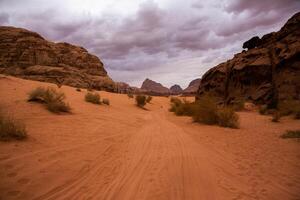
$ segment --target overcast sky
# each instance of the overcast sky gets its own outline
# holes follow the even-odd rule
[[[110,76],[116,81],[122,81],[138,87],[146,77],[159,82],[169,87],[174,84],[179,84],[185,88],[191,80],[201,77],[208,69],[223,61],[232,58],[234,54],[240,52],[243,42],[256,35],[261,36],[269,32],[276,31],[295,13],[300,10],[300,0],[0,0],[0,25],[7,25],[25,28],[39,33],[48,40],[55,41],[63,41],[82,46],[102,60]]]

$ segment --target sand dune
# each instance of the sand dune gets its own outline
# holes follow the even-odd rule
[[[125,95],[100,92],[101,97],[110,98],[111,106],[89,104],[84,101],[85,91],[78,92],[73,88],[64,86],[58,90],[64,91],[72,108],[72,114],[55,115],[44,109],[42,105],[26,102],[27,93],[37,86],[47,86],[52,84],[31,81],[10,77],[0,76],[0,104],[4,110],[13,114],[16,118],[25,122],[29,136],[28,140],[20,142],[0,142],[0,200],[19,199],[49,200],[54,199],[119,199],[123,200],[164,199],[209,199],[270,199],[274,200],[293,199],[300,199],[300,146],[297,140],[284,140],[278,137],[287,129],[300,129],[300,122],[286,117],[279,123],[270,123],[270,117],[260,115],[254,112],[240,112],[241,128],[236,130],[192,123],[191,119],[187,117],[177,117],[168,111],[169,99],[165,97],[154,97],[153,102],[145,107],[149,110],[138,109],[134,104],[134,100],[129,98]]]

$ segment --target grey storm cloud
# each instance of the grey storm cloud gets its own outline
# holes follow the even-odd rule
[[[117,81],[126,81],[138,86],[144,78],[149,77],[166,84],[178,83],[185,87],[188,83],[186,77],[200,77],[209,68],[233,56],[236,52],[241,50],[242,43],[255,35],[260,35],[272,31],[277,31],[287,19],[300,9],[300,0],[232,0],[210,1],[190,0],[178,1],[164,0],[160,1],[154,0],[137,1],[136,9],[121,14],[117,12],[111,12],[105,10],[94,12],[80,10],[76,12],[72,10],[67,2],[75,4],[81,1],[44,1],[30,0],[26,1],[10,0],[0,0],[0,25],[8,25],[26,28],[39,33],[47,39],[55,41],[64,41],[82,46],[100,58],[104,63],[110,75]],[[100,7],[101,3],[91,1]],[[84,1],[82,8],[88,2]]]

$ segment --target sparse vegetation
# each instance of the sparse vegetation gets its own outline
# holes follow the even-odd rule
[[[152,96],[147,96],[146,101],[148,103],[150,103],[152,99]]]
[[[26,138],[27,138],[27,134],[25,126],[23,123],[17,121],[11,117],[5,116],[1,111],[0,116],[0,140],[3,141],[12,140],[10,139],[22,140]]]
[[[236,114],[232,108],[226,107],[224,108],[222,108],[217,111],[217,120],[219,125],[223,127],[236,128],[240,127],[239,126],[239,118],[237,114]]]
[[[241,111],[245,109],[245,101],[243,100],[239,100],[235,102],[234,102],[231,107],[233,107],[231,108],[235,111]]]
[[[85,101],[88,102],[95,104],[101,104],[100,97],[101,96],[97,93],[87,92],[85,96]]]
[[[39,87],[29,93],[29,96],[28,101],[33,101],[43,103],[45,104],[47,109],[52,112],[56,113],[65,112],[70,112],[71,109],[69,105],[64,101],[65,99],[65,94],[62,92],[57,91],[55,88],[48,87],[48,88]]]
[[[147,102],[146,101],[146,96],[144,95],[137,95],[135,98],[137,106],[142,107],[144,107],[145,106]]]
[[[134,98],[134,95],[131,93],[127,93],[128,98]]]
[[[104,98],[102,101],[102,103],[106,105],[110,105],[110,103],[109,99]]]
[[[169,110],[170,112],[174,112],[176,115],[181,116],[192,116],[193,113],[194,103],[191,103],[185,100],[181,101],[180,99],[176,97],[172,97],[170,101],[171,101],[171,108]]]
[[[272,122],[278,122],[279,120],[282,116],[293,115],[295,119],[300,119],[300,101],[298,100],[287,99],[279,102],[278,101],[277,108],[268,108],[268,106],[266,105],[261,105],[259,108],[259,113],[264,115],[268,114],[272,114],[273,116]]]
[[[287,130],[285,134],[281,135],[281,138],[285,139],[288,138],[300,138],[300,130]]]
[[[191,103],[185,100],[180,100],[179,98],[173,97],[171,99],[171,107],[168,111],[173,112],[177,115],[181,116],[183,115],[188,116],[192,116],[193,120],[196,122],[213,125],[213,124],[217,124],[224,127],[237,128],[239,127],[239,118],[232,108],[228,107],[218,107],[215,99],[211,96],[205,96],[196,102]]]
[[[218,117],[217,113],[218,109],[216,101],[213,96],[207,95],[202,97],[201,98],[201,99],[196,102],[195,110],[193,114],[193,120],[196,122],[198,122],[206,124],[217,124],[218,122]]]

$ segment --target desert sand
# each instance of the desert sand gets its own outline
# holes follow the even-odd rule
[[[269,116],[262,116],[253,111],[238,112],[241,122],[241,129],[230,129],[193,123],[190,117],[178,117],[168,111],[170,98],[162,97],[154,97],[151,104],[147,104],[146,110],[136,107],[133,99],[129,99],[126,95],[100,92],[102,98],[110,98],[111,106],[89,104],[83,100],[86,90],[78,92],[72,87],[63,86],[59,90],[65,92],[73,113],[57,115],[49,112],[42,105],[26,101],[27,93],[38,86],[56,86],[52,84],[1,76],[0,81],[0,104],[4,110],[26,124],[29,138],[23,141],[0,142],[0,200],[18,199],[22,200],[79,199],[116,199],[125,200],[164,199],[177,200],[189,199],[202,200],[253,199],[284,200],[300,199],[300,144],[298,140],[282,139],[278,137],[287,130],[300,129],[300,122],[289,117],[283,118],[280,123],[272,123]]]

